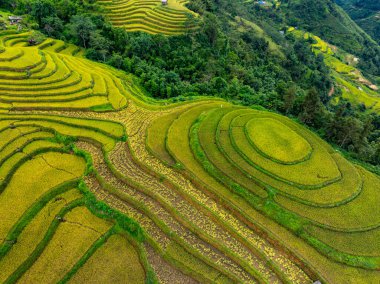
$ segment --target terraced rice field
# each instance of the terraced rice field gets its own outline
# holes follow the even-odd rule
[[[72,44],[65,43],[65,42],[60,40],[48,38],[42,42],[35,46],[40,50],[48,51],[53,52],[59,53],[67,55],[72,55],[78,57],[83,57],[83,49],[79,47]],[[28,38],[31,34],[31,32],[26,32],[20,33],[14,30],[8,30],[4,31],[1,31],[0,34],[1,39],[0,46],[5,47],[28,47]]]
[[[3,34],[4,51],[0,53],[0,215],[0,282],[11,283],[83,283],[157,283],[310,283],[319,279],[322,283],[376,283],[380,276],[379,224],[380,178],[360,167],[352,164],[314,134],[291,120],[277,114],[235,106],[222,100],[201,98],[181,103],[156,102],[143,96],[140,88],[125,74],[81,58],[38,47],[26,47],[19,44],[11,45]]]
[[[114,26],[125,28],[126,30],[131,32],[138,31],[146,32],[152,34],[157,34],[174,35],[183,33],[188,29],[195,28],[192,24],[188,23],[189,17],[196,17],[197,15],[185,7],[187,0],[169,0],[167,5],[162,4],[161,0],[97,0],[97,3],[101,5],[104,9],[105,14]]]
[[[85,59],[68,56],[76,53],[76,47],[70,46],[62,46],[60,41],[48,40],[36,47],[26,49],[23,34],[3,35],[2,40],[4,48],[0,62],[0,109],[4,110],[64,109],[75,109],[88,110],[95,109],[114,110],[124,108],[127,104],[121,80],[110,71],[101,68]]]

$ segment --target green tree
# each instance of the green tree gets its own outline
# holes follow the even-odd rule
[[[323,122],[325,118],[324,107],[321,101],[318,93],[316,89],[312,88],[313,89],[310,89],[305,97],[304,101],[302,105],[302,111],[300,115],[300,120],[306,124],[315,127],[321,127]]]
[[[54,4],[51,0],[38,0],[31,2],[32,4],[32,8],[30,13],[32,17],[36,20],[40,27],[42,28],[43,24],[42,22],[44,18],[54,16],[56,15],[56,10]]]
[[[49,16],[42,19],[42,23],[43,31],[50,37],[59,37],[59,36],[62,32],[64,27],[63,24],[62,20],[56,16]]]
[[[106,61],[106,57],[109,53],[109,51],[110,41],[103,36],[102,35],[100,32],[101,31],[95,31],[90,34],[89,45],[89,47],[92,48],[97,51],[97,52],[100,56],[101,60],[104,62]]]
[[[87,48],[89,42],[92,34],[95,32],[96,28],[95,24],[92,21],[90,17],[81,15],[76,15],[71,18],[71,19],[70,23],[68,27],[69,34],[75,38],[78,44],[79,44],[85,48]]]
[[[285,92],[283,96],[284,106],[285,113],[289,114],[293,108],[296,100],[296,96],[297,90],[296,85],[292,85],[292,86],[288,88]]]
[[[46,38],[46,36],[40,32],[36,31],[34,31],[28,36],[27,40],[29,45],[32,46],[37,45],[43,42]]]

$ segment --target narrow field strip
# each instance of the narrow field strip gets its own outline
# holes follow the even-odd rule
[[[202,149],[199,146],[199,142],[197,140],[197,133],[199,128],[206,116],[203,116],[200,122],[194,123],[192,132],[195,133],[190,137],[193,139],[193,143],[197,146],[193,147],[193,151],[197,156],[199,160],[209,172],[213,176],[230,187],[233,191],[240,192],[239,194],[245,195],[244,190],[240,185],[233,182],[222,173],[218,171],[216,167],[211,165]],[[326,253],[329,253],[329,256],[340,259],[344,258],[349,263],[354,263],[361,262],[361,265],[365,267],[372,267],[379,261],[378,257],[365,256],[367,257],[363,258],[360,256],[349,255],[342,252],[335,251],[330,253],[331,249],[328,245],[317,240],[309,235],[304,231],[302,234],[307,241]],[[255,208],[266,211],[270,214],[274,214],[273,210],[282,212],[276,216],[278,222],[283,225],[289,226],[294,226],[292,230],[302,230],[302,220],[292,212],[283,211],[279,208],[275,209],[277,206],[271,207],[275,204],[269,206],[269,203],[266,202],[265,206],[260,205],[260,201],[258,198],[255,203],[251,203]],[[288,215],[287,219],[280,219],[280,215]],[[246,197],[251,199],[253,202],[252,197]],[[334,229],[332,226],[330,229]]]
[[[178,135],[178,137],[185,137],[185,135]],[[181,149],[185,149],[184,148],[182,145]],[[183,150],[182,151],[183,153]],[[124,160],[125,160],[125,159],[124,158]],[[166,174],[167,174],[167,173],[166,172]]]
[[[127,107],[127,95],[123,85],[118,78],[112,73],[103,68],[98,67],[94,69],[89,61],[75,57],[45,51],[45,47],[54,45],[54,41],[50,39],[44,44],[47,46],[41,46],[32,48],[14,47],[6,47],[4,52],[0,55],[0,103],[9,109],[25,111],[28,110],[39,110],[56,109],[67,110],[71,109],[76,110],[90,110],[109,111],[115,109],[121,109]]]
[[[53,237],[58,227],[61,222],[60,219],[64,217],[69,211],[79,206],[83,205],[84,201],[83,199],[77,199],[72,201],[69,205],[61,209],[59,213],[57,214],[55,219],[53,220],[48,229],[42,240],[38,244],[34,250],[24,262],[6,279],[5,283],[13,283],[20,282],[20,278],[22,278],[34,264],[35,262],[40,256],[49,242]]]
[[[167,251],[168,247],[171,242],[166,235],[169,231],[159,225],[154,224],[157,223],[161,223],[157,220],[153,220],[146,216],[144,212],[140,212],[141,209],[136,210],[134,205],[129,205],[130,199],[127,195],[116,191],[107,186],[107,191],[102,191],[97,184],[91,181],[91,188],[96,189],[94,193],[99,198],[108,202],[122,212],[131,216],[141,224],[147,235],[148,242],[156,250],[168,261],[187,275],[202,282],[208,283],[212,283],[215,278],[221,274],[220,270],[213,268],[216,266],[215,261],[211,262],[204,258],[199,258],[199,254],[195,256],[187,252],[189,259],[183,258],[181,262],[175,259],[173,252]],[[227,283],[232,283],[240,280],[225,271],[221,272],[225,275],[222,279],[228,280]],[[188,250],[193,251],[190,247],[181,241],[180,247],[186,246]],[[140,209],[144,206],[142,205],[135,207]]]
[[[0,219],[0,283],[75,283],[84,282],[143,283],[267,283],[306,284],[319,280],[323,283],[353,279],[359,283],[363,278],[371,283],[380,267],[379,177],[350,162],[314,133],[292,120],[275,113],[237,106],[220,99],[196,98],[156,101],[139,85],[138,79],[119,70],[81,58],[84,50],[59,40],[48,38],[37,46],[26,46],[30,33],[0,32]],[[128,31],[143,31],[155,34],[175,35],[197,27],[189,25],[189,14],[196,18],[185,6],[186,1],[171,0],[166,7],[158,0],[98,0],[109,20],[116,26],[124,27]],[[343,73],[346,66],[338,66]]]

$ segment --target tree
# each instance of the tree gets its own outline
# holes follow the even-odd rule
[[[6,29],[6,24],[4,20],[2,19],[0,19],[0,29]]]
[[[46,36],[40,32],[36,31],[34,31],[27,39],[29,45],[32,46],[37,45],[43,42],[46,38]]]
[[[43,31],[50,37],[59,37],[63,30],[63,23],[61,19],[56,16],[50,16],[42,19],[42,21]]]
[[[211,14],[208,14],[207,17],[205,17],[203,29],[204,30],[204,34],[206,35],[209,42],[213,47],[217,41],[218,37],[218,28],[217,23],[216,16]]]
[[[150,35],[145,33],[142,33],[135,37],[130,39],[130,41],[129,45],[126,49],[127,54],[141,57],[142,58],[147,59],[151,53],[155,50],[155,46],[151,36]]]
[[[317,128],[321,126],[324,120],[324,107],[321,101],[318,93],[316,89],[312,88],[313,89],[310,89],[305,97],[304,101],[302,105],[302,111],[300,115],[300,120],[306,124]]]
[[[225,79],[224,79],[220,77],[215,77],[211,80],[211,84],[213,89],[213,93],[216,95],[222,96],[226,93],[228,85]]]
[[[32,6],[32,7],[30,15],[36,20],[40,27],[42,27],[43,26],[42,21],[44,18],[56,15],[56,11],[53,3],[49,0],[38,0],[31,2]]]
[[[116,68],[121,69],[122,67],[126,68],[123,65],[124,61],[123,63],[123,58],[120,54],[114,53],[110,58],[107,63]]]
[[[93,32],[95,32],[96,28],[95,24],[92,21],[90,17],[81,15],[76,15],[71,18],[71,20],[69,26],[69,34],[75,38],[77,42],[85,48],[87,48],[88,43]]]
[[[108,55],[109,51],[110,41],[101,35],[100,31],[95,31],[90,34],[89,45],[90,48],[92,48],[97,51],[101,58],[104,63],[106,60],[106,56]]]
[[[285,92],[283,96],[284,106],[285,113],[289,114],[293,108],[296,100],[296,94],[297,90],[296,85],[292,85],[292,86],[288,88]]]

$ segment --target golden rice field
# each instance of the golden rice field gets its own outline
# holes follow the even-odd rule
[[[322,283],[377,283],[380,276],[380,207],[380,178],[359,166],[352,164],[313,133],[288,118],[273,113],[236,106],[219,99],[199,98],[180,103],[158,102],[145,97],[140,87],[129,75],[83,58],[62,53],[63,49],[41,46],[27,48],[20,34],[0,36],[3,47],[0,61],[0,283],[295,283],[312,283],[318,279]]]
[[[183,33],[188,29],[194,28],[194,24],[190,23],[188,20],[197,16],[195,13],[185,7],[187,0],[168,0],[167,5],[163,5],[161,0],[97,0],[97,2],[104,10],[105,14],[114,26],[124,28],[128,31],[132,32],[139,31],[146,32],[152,34],[157,34],[174,35]]]

